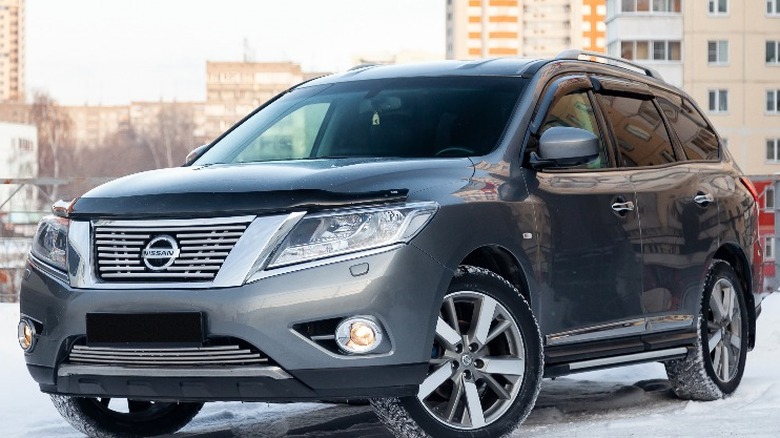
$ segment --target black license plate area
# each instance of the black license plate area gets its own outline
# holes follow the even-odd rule
[[[87,345],[116,345],[179,346],[201,346],[204,339],[204,317],[202,313],[186,312],[169,312],[167,313],[87,313],[86,318]]]

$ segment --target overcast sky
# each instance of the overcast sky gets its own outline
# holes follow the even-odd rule
[[[427,51],[443,55],[445,42],[444,0],[89,0],[27,0],[27,93],[37,89],[48,91],[60,103],[73,105],[92,104],[123,104],[140,100],[205,101],[205,61],[241,61],[244,55],[244,39],[248,40],[257,61],[273,61],[286,60],[300,62],[306,70],[337,71],[350,67],[354,55],[390,54],[405,49]]]

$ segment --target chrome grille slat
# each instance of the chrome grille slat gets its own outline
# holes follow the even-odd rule
[[[121,223],[95,223],[93,231],[93,250],[96,255],[96,272],[99,278],[105,281],[140,280],[159,280],[167,282],[190,281],[206,281],[213,280],[221,268],[225,260],[251,222],[252,217],[239,217],[216,220],[206,220],[198,219],[156,222],[150,221],[121,221]],[[170,236],[177,242],[179,251],[178,257],[168,267],[157,271],[150,269],[142,256],[142,252],[152,240],[164,235]]]
[[[151,233],[172,233],[195,232],[199,232],[210,231],[216,229],[220,231],[237,231],[242,232],[247,226],[242,224],[234,225],[218,225],[175,226],[169,227],[163,227],[145,226],[141,229],[137,228],[119,227],[107,225],[100,227],[100,233],[111,232],[115,237],[116,233],[132,233],[140,231]]]
[[[183,251],[199,251],[222,250],[231,250],[233,245],[218,245],[196,246],[192,246],[182,245],[180,249]]]
[[[130,259],[125,257],[123,258],[115,258],[104,260],[98,261],[98,265],[114,265],[120,262],[126,265],[140,265],[141,261],[137,259]]]
[[[120,267],[100,266],[99,269],[100,272],[104,272],[121,271],[121,272],[128,271],[144,271],[145,269],[144,267],[140,266],[124,266]]]
[[[215,277],[215,273],[156,273],[152,274],[146,273],[129,273],[121,273],[113,274],[109,273],[101,274],[101,277],[105,279],[121,278],[132,279],[156,278],[161,279],[169,279],[173,281],[177,279],[211,279]]]
[[[74,345],[72,351],[112,352],[118,351],[129,352],[159,352],[163,353],[168,352],[178,353],[195,352],[207,351],[211,352],[215,352],[231,350],[238,350],[241,348],[237,345],[225,345],[202,347],[157,347],[141,348],[125,347],[121,348],[109,347],[90,347],[82,345]]]
[[[233,345],[225,346],[186,348],[119,348],[78,346],[73,347],[69,355],[69,361],[75,363],[84,363],[114,365],[177,365],[185,366],[200,365],[227,365],[267,363],[268,359],[259,352]]]
[[[180,255],[179,260],[187,258],[200,258],[209,256],[216,257],[226,257],[228,254],[228,252],[221,251],[223,252],[199,252],[191,254],[184,254]]]

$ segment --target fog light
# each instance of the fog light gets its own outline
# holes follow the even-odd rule
[[[369,317],[352,317],[346,319],[339,323],[336,330],[336,340],[340,348],[344,351],[350,353],[367,353],[373,351],[381,344],[383,335],[379,326],[374,320]]]
[[[27,352],[31,350],[34,344],[36,332],[35,328],[32,322],[25,319],[21,319],[18,325],[18,340],[20,345],[23,350]]]

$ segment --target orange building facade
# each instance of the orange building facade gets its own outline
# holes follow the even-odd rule
[[[447,46],[446,51],[448,59],[471,59],[506,56],[549,57],[569,48],[576,48],[599,52],[605,52],[605,0],[447,0]]]

